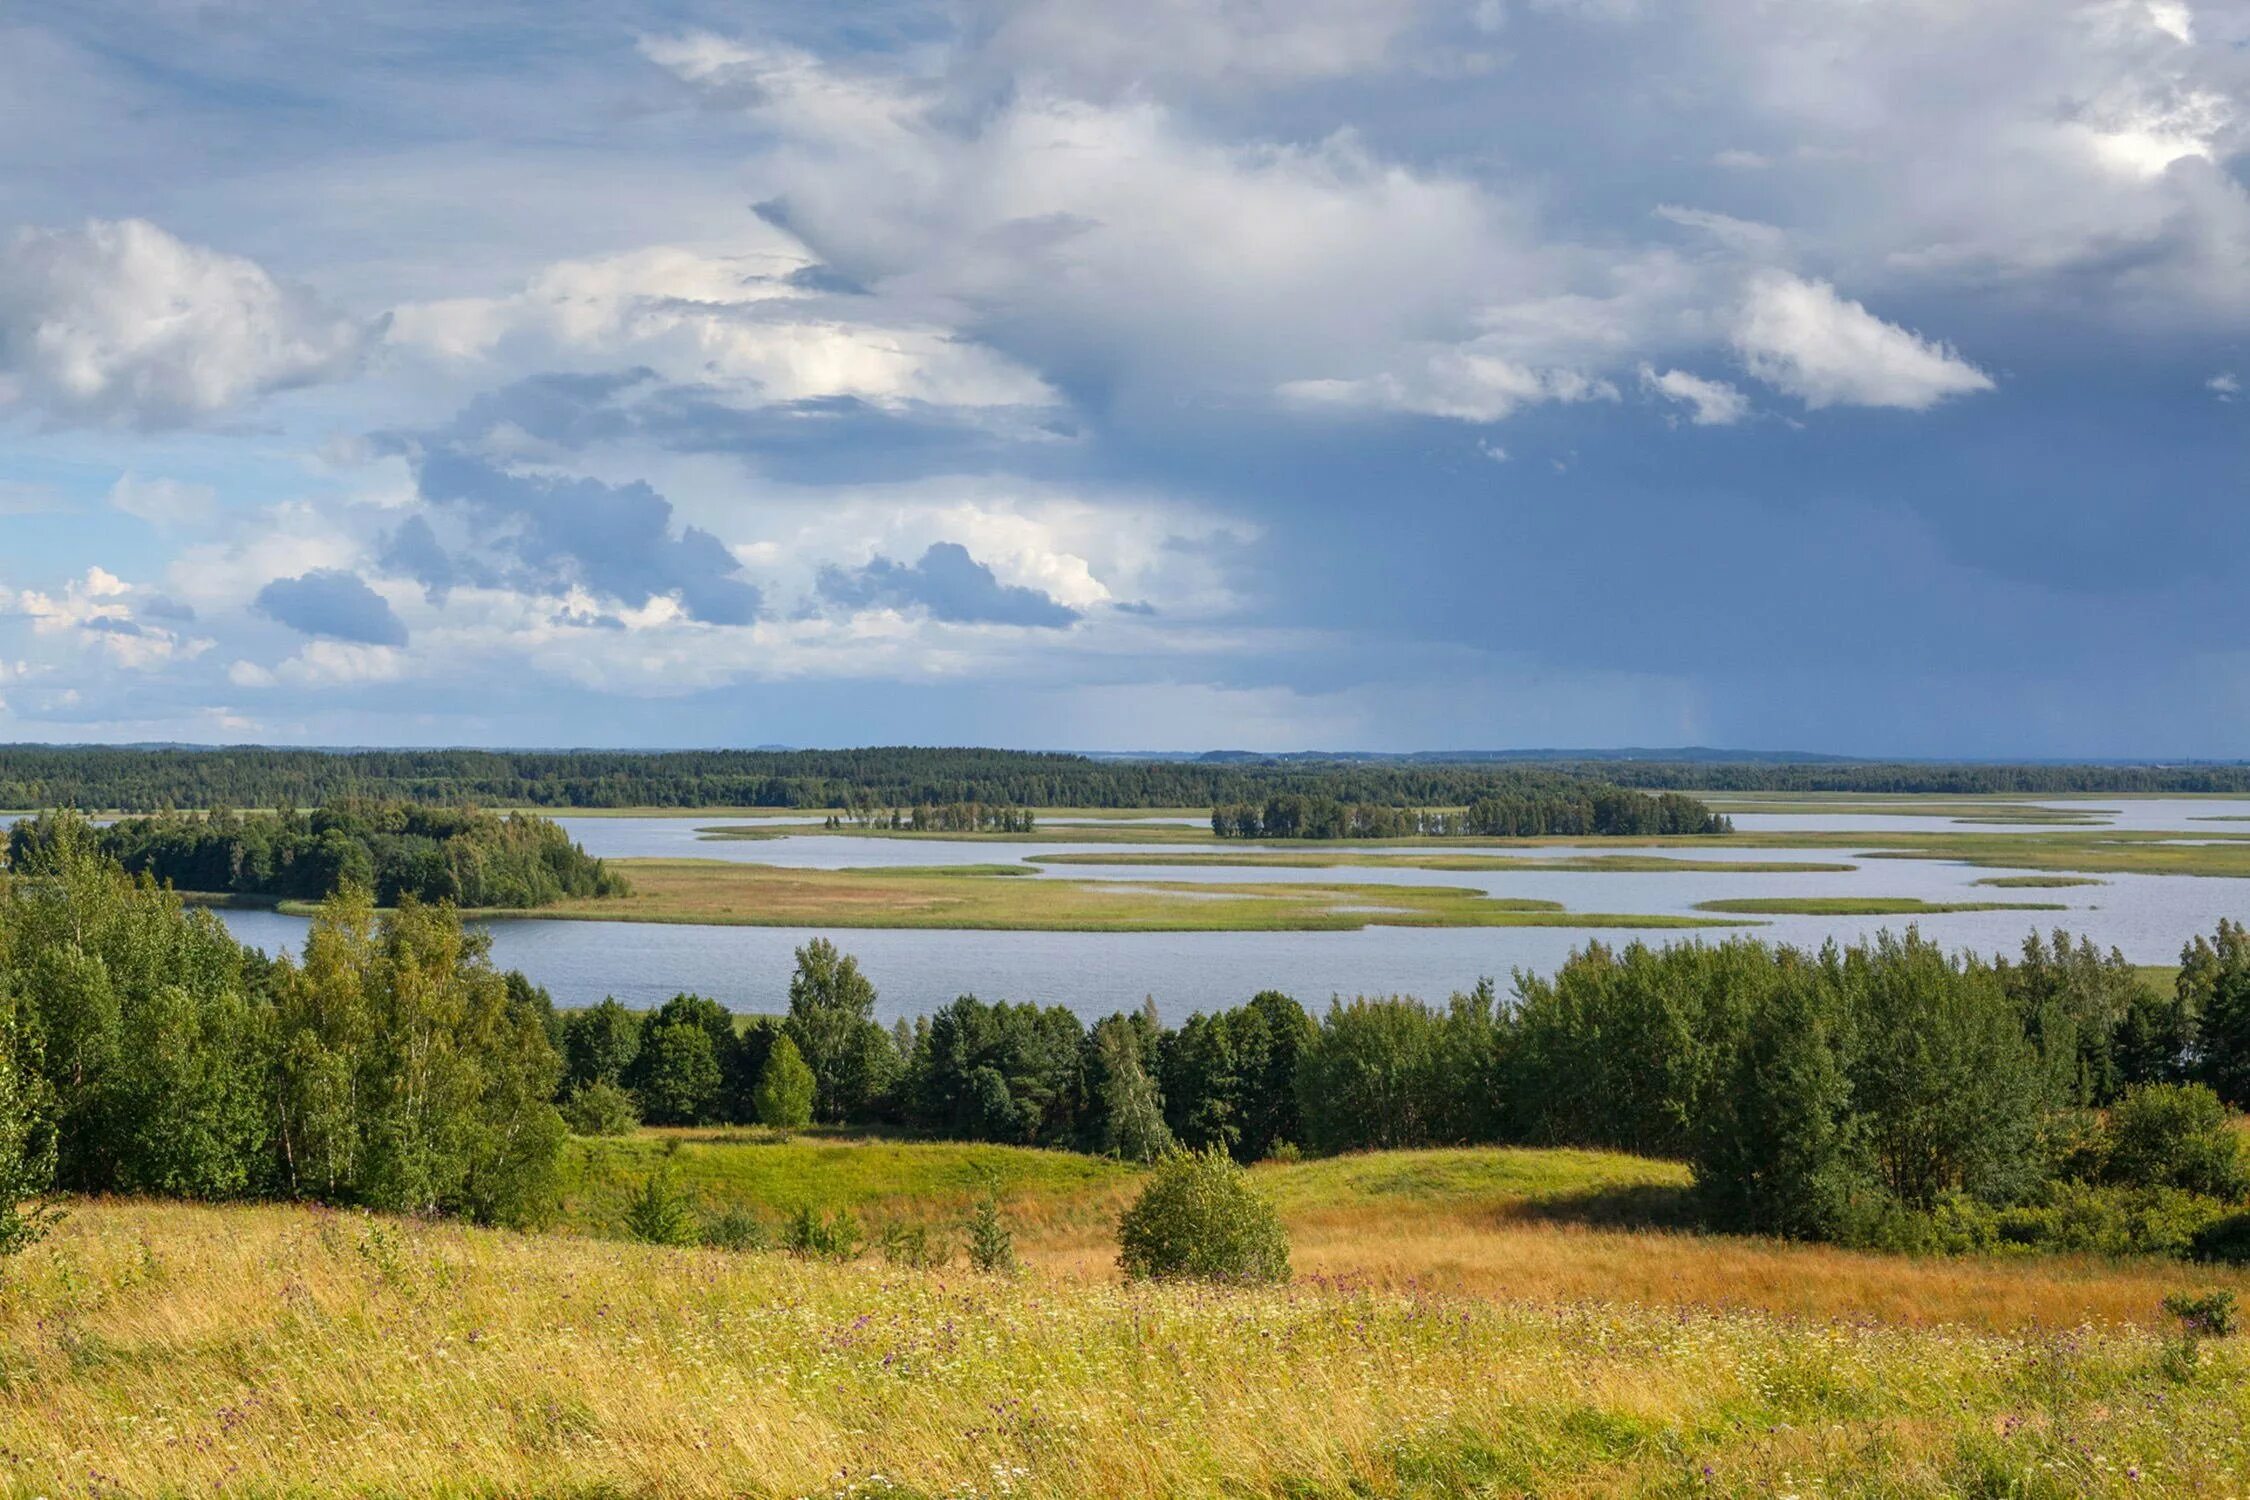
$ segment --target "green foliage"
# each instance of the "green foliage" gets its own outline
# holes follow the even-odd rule
[[[571,1133],[583,1137],[620,1137],[630,1134],[641,1122],[633,1095],[616,1084],[602,1080],[577,1085],[561,1100],[560,1111]]]
[[[1085,1049],[1085,1028],[1066,1007],[986,1002],[963,995],[932,1017],[910,1064],[905,1091],[906,1115],[912,1123],[955,1137],[1013,1144],[1047,1144],[1071,1141],[1083,1107],[1082,1057]]]
[[[2250,1108],[2250,927],[2222,919],[2213,938],[2196,937],[2183,951],[2177,986],[2178,1009],[2195,1018],[2192,1076],[2209,1085],[2230,1108]]]
[[[19,1087],[37,1099],[38,1155],[51,1158],[61,1188],[216,1198],[274,1194],[533,1224],[550,1210],[563,1127],[550,1102],[559,1072],[542,995],[492,970],[483,939],[466,935],[452,910],[408,901],[378,921],[364,893],[334,897],[313,924],[300,961],[272,963],[234,943],[208,912],[184,909],[176,895],[120,871],[82,821],[54,818],[0,889],[0,996],[14,1022]]]
[[[875,1108],[894,1085],[901,1065],[887,1033],[872,1019],[877,993],[851,956],[841,954],[829,940],[818,937],[795,951],[796,967],[790,982],[787,1033],[815,1077],[815,1117],[832,1122],[863,1115]]]
[[[614,998],[605,998],[600,1004],[568,1014],[562,1022],[566,1082],[577,1087],[598,1082],[623,1086],[630,1076],[640,1048],[643,1017],[618,1003]]]
[[[773,1248],[773,1236],[762,1218],[747,1206],[732,1204],[704,1216],[698,1230],[698,1242],[709,1247],[734,1252],[764,1251]]]
[[[968,1253],[973,1268],[987,1274],[1013,1275],[1021,1268],[1015,1247],[1013,1233],[1002,1212],[997,1175],[987,1171],[982,1176],[982,1189],[972,1205],[966,1228]]]
[[[1489,990],[1481,989],[1441,1009],[1407,998],[1335,1001],[1301,1056],[1296,1073],[1297,1110],[1306,1144],[1318,1151],[1409,1148],[1476,1138],[1490,1130],[1491,1071],[1496,1043]]]
[[[646,1026],[630,1079],[644,1118],[651,1124],[672,1125],[709,1123],[721,1118],[724,1089],[719,1050],[708,1029],[692,1018],[658,1013]]]
[[[1085,1069],[1089,1090],[1087,1135],[1093,1150],[1129,1161],[1151,1162],[1172,1150],[1175,1142],[1164,1117],[1164,1101],[1144,1059],[1154,1050],[1154,1038],[1146,1035],[1138,1019],[1119,1015],[1098,1023],[1089,1036]]]
[[[2185,1332],[2204,1337],[2230,1337],[2236,1332],[2238,1324],[2237,1295],[2233,1290],[2220,1289],[2200,1294],[2178,1293],[2166,1297],[2162,1304],[2165,1311],[2179,1320]]]
[[[2146,1084],[2130,1088],[2111,1110],[2105,1131],[2100,1176],[2104,1182],[2135,1187],[2168,1187],[2215,1198],[2239,1198],[2247,1188],[2239,1138],[2219,1097],[2204,1085]]]
[[[950,1262],[952,1251],[942,1236],[925,1223],[893,1220],[884,1225],[877,1239],[877,1249],[888,1263],[910,1269],[925,1270],[941,1268]]]
[[[1119,1266],[1130,1279],[1176,1278],[1245,1283],[1281,1282],[1289,1279],[1288,1241],[1272,1205],[1249,1184],[1243,1171],[1224,1151],[1214,1147],[1198,1153],[1179,1153],[1166,1160],[1121,1220]]]
[[[1474,796],[1465,812],[1407,810],[1395,804],[1349,802],[1332,795],[1281,792],[1258,804],[1245,803],[1214,807],[1209,824],[1219,838],[1288,839],[1357,839],[1417,837],[1517,837],[1714,835],[1732,832],[1732,824],[1693,797],[1671,792],[1652,795],[1599,783],[1524,778],[1500,792]]]
[[[43,1200],[54,1174],[54,1136],[42,1118],[39,1071],[20,1054],[26,1043],[19,1034],[7,996],[0,997],[0,1043],[0,1260],[17,1254],[43,1237],[54,1216]]]
[[[1167,1123],[1181,1142],[1194,1150],[1217,1143],[1243,1161],[1260,1159],[1277,1141],[1301,1134],[1296,1082],[1301,1058],[1316,1044],[1318,1027],[1291,997],[1267,990],[1238,1009],[1191,1017],[1179,1031],[1162,1038],[1158,1050]]]
[[[381,904],[392,905],[405,895],[467,907],[532,908],[570,897],[622,895],[627,886],[547,819],[524,813],[504,817],[464,808],[434,808],[348,796],[312,812],[235,813],[222,804],[203,817],[170,813],[120,820],[97,832],[96,847],[128,869],[181,889],[318,901],[347,886],[371,889]],[[54,820],[43,818],[17,825],[10,833],[10,861],[20,867],[57,834]]]
[[[826,1212],[817,1211],[809,1205],[802,1205],[789,1219],[783,1237],[783,1246],[793,1253],[809,1258],[846,1262],[857,1257],[864,1246],[864,1234],[858,1218],[851,1209],[842,1207]]]
[[[2201,1261],[2234,1265],[2250,1265],[2250,1212],[2237,1211],[2215,1219],[2196,1234],[2190,1246],[2191,1257]]]
[[[650,1244],[681,1247],[697,1244],[701,1238],[701,1227],[691,1201],[668,1167],[650,1174],[626,1203],[624,1225],[631,1238]]]
[[[782,1130],[806,1126],[811,1120],[816,1086],[814,1075],[787,1034],[774,1036],[762,1067],[753,1097],[756,1122]]]

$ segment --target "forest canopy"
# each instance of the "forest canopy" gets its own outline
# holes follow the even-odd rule
[[[95,851],[136,873],[185,891],[318,901],[348,887],[369,891],[385,907],[406,897],[470,908],[525,909],[566,898],[624,894],[625,883],[545,817],[349,798],[318,810],[240,813],[219,806],[207,816],[177,813],[127,818],[85,834]],[[8,836],[10,866],[24,869],[83,820],[65,812],[17,823]]]
[[[1193,759],[1137,759],[971,748],[878,747],[841,750],[594,751],[145,748],[0,745],[0,810],[75,807],[85,811],[304,807],[360,796],[424,804],[546,808],[707,807],[885,808],[975,803],[1021,807],[1207,807],[1255,803],[1290,794],[1382,807],[1467,807],[1482,801],[1626,786],[1653,790],[2025,793],[2250,791],[2250,765],[1997,765],[1710,758],[1456,755],[1367,756],[1214,754]]]

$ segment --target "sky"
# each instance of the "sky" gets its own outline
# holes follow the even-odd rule
[[[27,0],[0,7],[0,741],[697,746],[965,743],[1082,749],[1419,749],[1698,744],[1914,756],[2250,756],[2250,5],[2238,0],[871,0],[845,5],[638,0]]]

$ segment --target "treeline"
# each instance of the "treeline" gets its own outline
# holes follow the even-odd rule
[[[347,798],[317,810],[241,813],[220,806],[206,816],[171,813],[123,819],[89,831],[77,813],[45,814],[12,827],[6,846],[10,864],[23,869],[42,851],[83,833],[99,853],[177,890],[316,901],[345,888],[368,890],[386,907],[408,898],[475,908],[533,909],[567,897],[623,895],[626,883],[544,817]]]
[[[1065,1008],[959,999],[935,1015],[886,1031],[873,1020],[874,991],[852,961],[822,941],[800,950],[789,1015],[741,1028],[715,1003],[685,996],[645,1019],[612,1003],[565,1018],[566,1090],[587,1091],[622,1129],[637,1114],[662,1123],[847,1121],[898,1124],[945,1137],[1072,1148],[1150,1160],[1175,1146],[1223,1148],[1244,1162],[1299,1149],[1321,1153],[1487,1143],[1604,1147],[1691,1163],[1696,1217],[1709,1227],[1913,1250],[2025,1247],[2250,1258],[2246,1176],[2232,1112],[2250,1104],[2250,931],[2228,922],[2188,947],[2175,991],[2156,994],[2120,956],[2058,934],[2001,963],[1951,955],[1914,935],[1814,953],[1747,941],[1579,951],[1551,981],[1519,974],[1514,1004],[1502,1005],[1489,982],[1440,1006],[1397,997],[1334,1003],[1320,1019],[1278,992],[1165,1029],[1149,1010],[1085,1025]],[[775,1067],[811,1075],[797,1090],[760,1088]],[[777,1118],[759,1101],[802,1096],[802,1111]]]
[[[1338,839],[1355,838],[1723,835],[1732,831],[1731,821],[1714,813],[1701,801],[1676,793],[1649,794],[1612,787],[1559,787],[1509,796],[1481,798],[1462,811],[1436,811],[1347,803],[1326,797],[1284,794],[1256,802],[1213,808],[1211,830],[1220,838],[1273,839]]]
[[[1027,833],[1033,830],[1037,818],[1031,808],[1011,805],[970,802],[936,805],[923,804],[908,808],[883,808],[861,792],[845,802],[843,812],[830,814],[824,825],[830,828],[850,827],[918,832],[974,832]]]
[[[2058,934],[2003,962],[1949,954],[1914,935],[1810,952],[1747,941],[1575,952],[1551,980],[1519,974],[1511,1004],[1488,982],[1439,1006],[1396,997],[1333,1002],[1319,1018],[1278,992],[1165,1028],[1149,1007],[1086,1025],[1064,1007],[960,998],[934,1015],[886,1028],[875,1019],[876,991],[854,961],[823,940],[799,949],[786,1016],[748,1021],[693,995],[644,1016],[612,1003],[559,1017],[536,987],[498,971],[451,907],[411,900],[379,916],[363,890],[330,898],[297,960],[270,961],[234,942],[211,916],[101,855],[85,825],[66,824],[0,879],[0,1251],[22,1236],[19,1200],[47,1188],[213,1198],[282,1197],[535,1224],[552,1209],[565,1124],[591,1134],[655,1121],[897,1124],[937,1136],[1094,1151],[1149,1161],[1177,1147],[1222,1149],[1238,1158],[1492,1142],[1613,1148],[1689,1162],[1695,1220],[1719,1228],[1905,1249],[2046,1248],[2250,1259],[2250,1218],[2236,1114],[2250,1102],[2250,930],[2230,922],[2188,945],[2172,991],[2154,992],[2122,958]]]
[[[551,1210],[564,1127],[551,1102],[560,1072],[544,995],[490,965],[482,938],[465,933],[451,908],[408,902],[378,918],[364,891],[332,898],[310,932],[301,959],[270,961],[234,941],[216,919],[98,853],[83,825],[66,825],[0,880],[0,1185],[0,1247],[25,1227],[19,1199],[45,1189],[217,1199],[287,1197],[528,1225]]]
[[[2250,793],[2250,763],[2194,763],[2174,765],[2024,764],[1719,762],[1602,761],[1555,761],[1551,769],[1636,787],[1738,792],[1763,791],[1946,794],[2143,794]]]
[[[1600,771],[1382,761],[1135,761],[985,749],[898,747],[824,751],[347,751],[0,746],[0,808],[74,807],[87,811],[312,806],[363,796],[427,804],[566,808],[731,806],[896,809],[976,804],[1004,807],[1209,807],[1290,793],[1386,807],[1449,806],[1609,785]]]

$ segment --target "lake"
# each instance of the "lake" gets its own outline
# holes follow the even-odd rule
[[[566,1005],[593,1004],[608,994],[640,1007],[689,989],[750,1012],[784,1009],[793,948],[822,934],[857,956],[880,990],[883,1019],[927,1013],[961,994],[1063,1004],[1087,1018],[1137,1006],[1150,997],[1168,1022],[1276,987],[1316,1005],[1332,995],[1403,993],[1438,999],[1490,975],[1505,988],[1514,969],[1550,972],[1586,942],[1679,941],[1691,934],[1542,928],[1369,928],[1358,932],[1130,934],[713,927],[523,919],[489,923],[497,963],[522,970]],[[1858,864],[1851,873],[1431,871],[1406,868],[1248,869],[1212,865],[1040,867],[1048,878],[1154,881],[1295,881],[1471,887],[1495,896],[1554,900],[1578,912],[1688,913],[1702,900],[1788,896],[1909,896],[1932,902],[1998,900],[2059,903],[2063,911],[1960,913],[1919,918],[1922,932],[1952,947],[2012,952],[2034,928],[2080,932],[2142,964],[2174,963],[2183,941],[2225,917],[2250,918],[2250,879],[2110,874],[2102,885],[2050,890],[1980,888],[1975,881],[2005,872],[1940,861],[1867,859],[1847,851],[1687,850],[1664,851],[1698,859]],[[691,818],[562,818],[563,826],[592,853],[604,857],[702,857],[811,868],[1001,863],[1071,851],[1128,852],[1136,845],[868,839],[812,831],[772,840],[704,840],[695,832],[711,820]],[[2230,828],[2209,818],[2250,816],[2250,800],[2123,799],[2090,805],[2118,812],[2115,826],[2175,830],[2192,839]],[[1699,934],[1710,940],[1736,933],[1803,945],[1865,938],[1905,918],[1789,917]],[[1958,827],[1944,818],[1822,815],[1816,807],[1803,814],[1760,815],[1759,826],[1848,830]],[[307,923],[269,911],[236,910],[221,915],[238,937],[270,951],[295,948]],[[1548,849],[1486,850],[1536,861],[1571,851]],[[1616,845],[1587,844],[1583,852],[1617,852]]]

